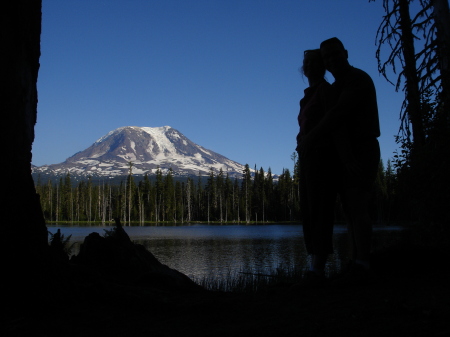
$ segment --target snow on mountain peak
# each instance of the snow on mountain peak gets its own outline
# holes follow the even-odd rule
[[[241,175],[244,166],[210,150],[204,148],[191,141],[178,131],[169,126],[155,127],[124,126],[111,131],[99,139],[91,146],[85,150],[77,153],[62,163],[34,168],[35,172],[42,172],[46,170],[63,173],[70,172],[81,175],[111,176],[126,175],[129,169],[129,162],[133,162],[133,174],[142,174],[149,173],[159,167],[163,172],[172,169],[175,174],[186,175],[208,174],[211,169],[217,172],[221,169],[225,172],[229,172],[232,176]]]

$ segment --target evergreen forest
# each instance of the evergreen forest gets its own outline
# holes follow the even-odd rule
[[[148,222],[158,223],[165,222],[204,222],[235,223],[299,221],[301,214],[299,198],[299,166],[297,161],[292,174],[289,169],[284,169],[281,175],[274,178],[270,169],[266,173],[263,168],[251,170],[247,163],[240,178],[232,178],[222,171],[216,173],[211,169],[208,176],[176,178],[171,170],[164,176],[159,168],[153,176],[134,177],[132,173],[132,163],[129,163],[129,174],[119,184],[106,181],[93,180],[91,176],[82,181],[74,181],[69,172],[56,183],[51,180],[44,182],[37,176],[36,189],[39,194],[44,215],[47,222],[112,222],[114,218],[119,218],[124,225],[131,222],[142,224]],[[372,198],[370,209],[373,220],[378,223],[391,221],[390,203],[394,192],[395,177],[389,161],[385,170],[381,161],[379,172]],[[344,221],[339,200],[337,200],[335,214],[336,221]]]

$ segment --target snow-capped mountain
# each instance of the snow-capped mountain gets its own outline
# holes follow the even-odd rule
[[[119,128],[110,132],[96,141],[93,145],[83,151],[77,153],[62,163],[33,167],[33,173],[38,173],[59,175],[68,173],[79,176],[110,177],[128,175],[131,161],[133,175],[141,175],[155,173],[158,166],[165,174],[171,167],[175,175],[199,175],[197,174],[207,175],[212,168],[216,173],[221,169],[231,176],[241,176],[244,166],[221,155],[196,144],[187,138],[180,132],[168,126],[158,127],[140,127],[128,126]]]

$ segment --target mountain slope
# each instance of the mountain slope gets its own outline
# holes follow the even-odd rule
[[[171,167],[175,175],[189,175],[208,174],[212,168],[216,173],[221,169],[231,176],[241,176],[244,166],[219,154],[194,143],[177,130],[169,126],[157,127],[142,127],[126,126],[112,131],[99,139],[88,148],[75,154],[62,163],[42,166],[33,168],[33,173],[39,173],[60,175],[69,172],[74,175],[101,177],[111,177],[129,174],[129,162],[133,164],[132,171],[134,175],[142,175],[146,173],[155,173],[158,166],[165,174]]]

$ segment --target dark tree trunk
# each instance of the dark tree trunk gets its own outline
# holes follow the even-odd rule
[[[440,67],[442,88],[442,93],[441,102],[442,102],[447,115],[445,117],[450,124],[449,108],[450,104],[450,16],[448,0],[434,0],[433,3],[434,9],[433,14],[435,19],[437,31],[437,38],[439,47],[438,50],[438,54]]]
[[[399,0],[399,4],[400,24],[402,32],[401,39],[405,65],[404,69],[406,81],[406,93],[407,103],[406,112],[411,123],[415,147],[421,147],[425,141],[425,137],[423,128],[421,108],[419,89],[419,82],[416,69],[415,51],[411,20],[409,10],[409,0]]]
[[[47,247],[47,230],[31,174],[31,151],[34,138],[34,129],[37,113],[37,80],[39,67],[41,20],[41,0],[14,0],[3,6],[1,13],[1,44],[2,52],[1,71],[1,97],[0,101],[2,124],[1,138],[2,152],[1,176],[3,181],[1,190],[2,198],[2,210],[0,216],[3,257],[7,262],[6,267],[16,268],[21,271],[40,266],[44,260]],[[22,277],[10,270],[12,276]]]

